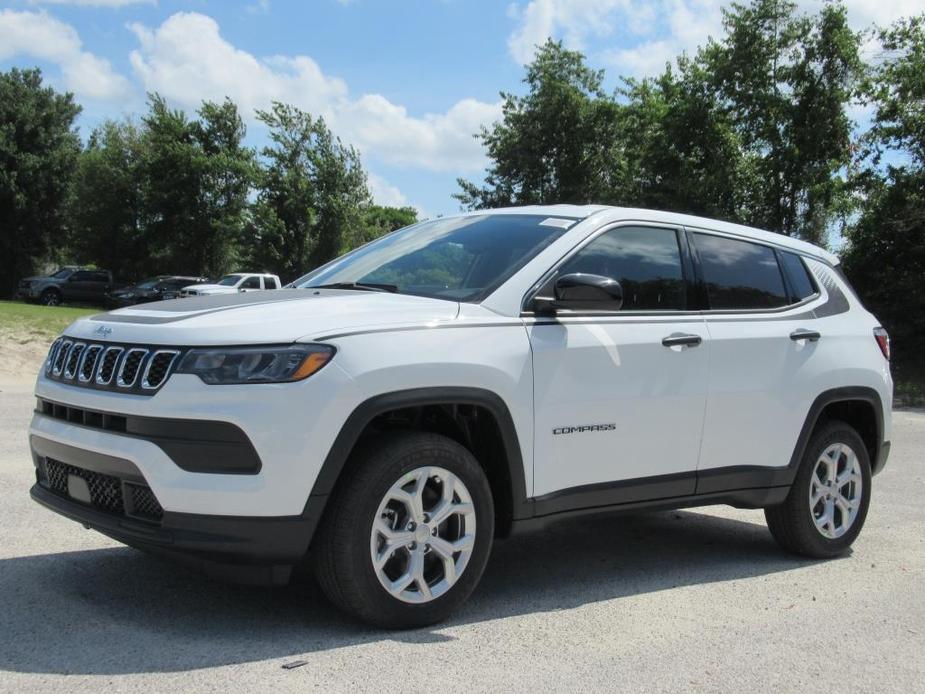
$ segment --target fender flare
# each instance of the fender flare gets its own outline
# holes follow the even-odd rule
[[[419,406],[450,404],[477,405],[485,408],[493,415],[498,425],[506,455],[509,476],[511,483],[513,520],[532,516],[532,501],[527,499],[523,459],[515,425],[507,404],[495,393],[486,389],[469,387],[427,387],[398,391],[377,395],[359,404],[347,418],[325,458],[311,491],[307,505],[321,506],[325,503],[321,498],[330,495],[339,479],[350,454],[365,429],[374,418],[388,411]]]
[[[849,386],[831,389],[823,392],[814,400],[808,412],[787,468],[792,473],[788,483],[792,482],[811,436],[817,424],[822,411],[829,405],[840,402],[855,401],[863,401],[871,405],[875,416],[875,454],[871,460],[871,466],[876,470],[879,463],[880,453],[884,446],[884,419],[883,404],[878,392],[872,388],[859,386]]]

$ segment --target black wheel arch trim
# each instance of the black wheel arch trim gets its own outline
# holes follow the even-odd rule
[[[524,467],[518,434],[508,406],[500,396],[486,389],[471,387],[426,387],[391,392],[371,397],[356,407],[346,420],[326,456],[310,494],[309,504],[331,494],[342,472],[350,455],[366,428],[377,416],[391,411],[421,406],[449,404],[481,406],[488,410],[496,420],[504,448],[512,494],[512,516],[514,520],[532,516],[532,500],[527,499]]]
[[[861,401],[871,405],[875,420],[875,442],[874,451],[870,461],[873,473],[879,472],[885,463],[884,448],[884,415],[883,404],[878,392],[872,388],[861,386],[848,386],[827,390],[818,395],[810,407],[787,468],[791,473],[787,484],[792,483],[811,436],[824,409],[830,405],[842,402]]]

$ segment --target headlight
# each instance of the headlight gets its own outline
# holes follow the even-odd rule
[[[299,345],[256,347],[239,347],[195,349],[188,352],[182,360],[176,372],[198,375],[206,384],[276,383],[297,381],[308,377],[322,368],[334,356],[335,348],[326,345],[308,344]]]

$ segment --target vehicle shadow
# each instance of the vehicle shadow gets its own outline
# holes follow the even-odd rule
[[[285,588],[254,588],[219,583],[129,548],[89,550],[0,560],[0,590],[5,599],[0,615],[0,670],[37,673],[110,674],[184,671],[213,666],[277,659],[386,639],[418,643],[448,641],[447,626],[488,621],[523,614],[553,611],[690,585],[737,580],[804,567],[809,563],[784,553],[776,546],[763,523],[751,523],[692,512],[669,512],[626,517],[569,520],[547,530],[497,543],[482,583],[465,607],[446,624],[416,631],[382,632],[355,623],[333,609],[310,579]]]

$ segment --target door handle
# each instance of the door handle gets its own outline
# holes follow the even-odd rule
[[[700,345],[703,342],[701,336],[693,334],[675,333],[662,339],[662,343],[664,347],[684,346],[688,346],[692,347]]]
[[[800,341],[807,340],[811,342],[816,342],[821,338],[821,334],[817,331],[803,329],[799,329],[789,334],[789,336],[792,341]]]

